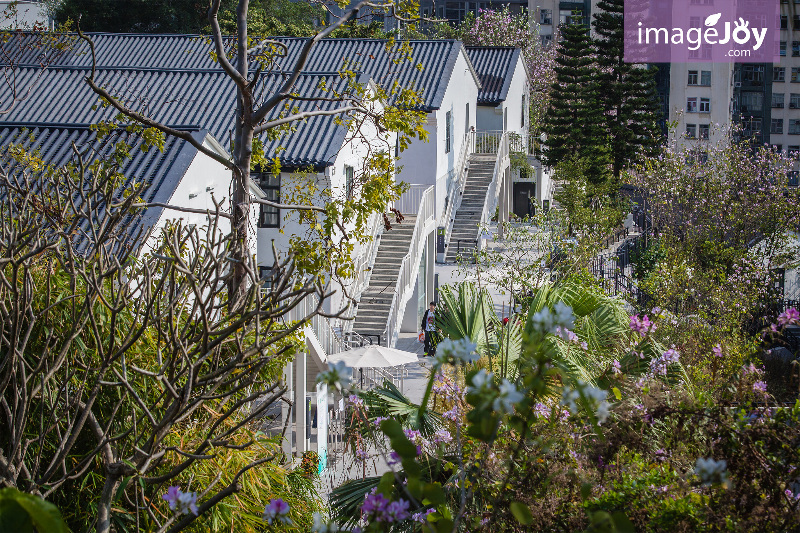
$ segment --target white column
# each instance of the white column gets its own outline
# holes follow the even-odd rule
[[[288,457],[292,454],[292,449],[293,445],[292,441],[294,430],[292,419],[293,410],[291,405],[282,401],[281,411],[283,427],[286,428],[282,444],[283,453]],[[289,361],[284,368],[283,373],[283,379],[284,383],[287,388],[285,395],[288,399],[293,399],[294,395],[293,370],[293,363]]]
[[[306,425],[307,408],[306,405],[306,375],[307,355],[304,351],[296,353],[295,384],[295,409],[294,407],[296,433],[295,434],[295,453],[297,457],[301,457],[304,452],[308,450],[307,443],[307,437],[308,429]]]

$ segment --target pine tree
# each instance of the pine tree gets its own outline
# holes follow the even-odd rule
[[[637,160],[640,155],[654,155],[662,143],[661,132],[658,126],[659,104],[655,81],[656,69],[624,62],[624,28],[623,24],[624,0],[600,0],[597,4],[598,11],[594,16],[593,24],[596,35],[594,45],[598,72],[599,93],[605,117],[603,122],[609,139],[614,176],[618,178],[622,170]]]
[[[551,90],[549,110],[544,120],[543,129],[547,136],[543,159],[546,165],[555,167],[561,163],[579,159],[584,161],[587,182],[593,185],[601,185],[607,180],[610,161],[606,136],[603,126],[603,110],[598,90],[597,75],[593,57],[593,49],[588,26],[581,24],[567,24],[560,28],[561,38],[555,65],[556,81]]]

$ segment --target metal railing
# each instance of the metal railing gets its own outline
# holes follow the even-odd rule
[[[348,348],[336,334],[328,319],[319,315],[315,315],[308,323],[327,356],[347,350]],[[317,306],[318,302],[316,295],[310,294],[288,313],[286,317],[288,321],[299,321],[313,313]]]
[[[430,186],[425,191],[421,198],[408,253],[403,258],[395,287],[386,328],[382,336],[388,347],[392,347],[399,335],[399,329],[402,316],[402,311],[416,283],[416,276],[424,246],[424,239],[428,236],[422,233],[425,226],[435,220],[435,186]]]
[[[446,228],[446,235],[450,235],[452,224],[454,220],[453,212],[460,206],[460,204],[468,172],[468,155],[474,151],[475,137],[476,133],[473,131],[466,133],[456,165],[454,174],[448,177],[448,184],[447,195],[445,201],[445,208],[438,224]]]
[[[509,145],[508,141],[509,135],[501,133],[497,147],[495,165],[493,171],[492,180],[488,188],[481,214],[480,223],[480,228],[486,228],[494,215],[494,212],[498,204],[498,200],[501,184],[505,174],[505,170],[509,163]],[[478,242],[478,249],[481,250],[483,241],[479,235]]]
[[[394,208],[405,214],[416,214],[421,204],[423,195],[431,185],[412,184],[407,191],[402,194],[398,200],[394,202]]]

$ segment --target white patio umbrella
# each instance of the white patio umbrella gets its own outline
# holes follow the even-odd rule
[[[344,362],[346,366],[353,368],[382,368],[400,366],[404,364],[418,362],[418,356],[414,353],[386,347],[378,345],[367,345],[361,347],[330,355],[327,360],[332,363]]]

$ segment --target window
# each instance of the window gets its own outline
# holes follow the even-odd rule
[[[788,155],[793,158],[799,157],[797,156],[800,155],[800,145],[789,145],[788,148]]]
[[[452,115],[452,111],[446,112],[445,122],[445,138],[446,144],[445,149],[445,153],[450,153],[452,146],[451,131]]]
[[[788,29],[788,16],[784,15],[780,15],[780,29],[784,30]]]
[[[711,86],[711,71],[701,71],[701,79],[700,84],[703,86]],[[704,54],[705,56],[705,51],[706,49],[704,47]],[[706,58],[710,58],[710,54],[709,56]],[[709,51],[710,53],[710,48]]]
[[[689,27],[692,28],[701,28],[702,26],[702,18],[698,16],[691,16],[689,20]]]
[[[540,40],[543,47],[546,47],[552,44],[552,37],[554,37],[550,34],[546,35],[540,35]]]
[[[697,112],[697,97],[689,97],[691,98],[687,98],[686,111],[688,113],[693,113]]]
[[[710,125],[708,124],[700,124],[699,127],[699,137],[702,139],[709,139],[710,129]]]
[[[793,67],[791,73],[791,82],[796,83],[800,82],[800,68],[796,67]]]
[[[800,172],[796,171],[788,171],[787,174],[788,182],[788,186],[797,187],[800,183]]]
[[[521,123],[520,125],[522,129],[524,129],[526,124],[527,110],[527,105],[526,94],[522,94],[521,109]]]
[[[770,134],[783,134],[783,119],[776,119],[772,118],[770,126]]]
[[[743,122],[744,127],[743,134],[746,136],[757,136],[761,134],[761,130],[762,122],[760,118],[751,118]]]
[[[784,102],[785,94],[783,93],[773,93],[772,96],[772,107],[775,108],[783,108],[784,106]]]
[[[687,84],[690,85],[698,85],[698,71],[696,70],[692,70],[688,71],[688,79]]]
[[[760,92],[742,92],[740,97],[741,107],[741,112],[757,112],[763,110],[763,94]]]
[[[782,57],[786,57],[787,46],[787,42],[785,41],[780,41],[779,55]]]
[[[775,144],[777,145],[773,145],[773,151],[776,153],[781,153],[782,151],[782,145],[780,144]]]
[[[800,109],[800,94],[797,94],[794,93],[790,94],[790,100],[789,107],[791,108]]]
[[[687,124],[686,127],[686,132],[685,134],[686,138],[692,138],[690,139],[696,138],[697,128],[696,124]]]
[[[503,111],[503,118],[504,116],[503,127],[504,131],[508,131],[508,108],[504,108]]]
[[[545,25],[552,25],[552,20],[553,14],[552,10],[548,9],[542,9],[540,12],[540,24]]]
[[[265,173],[257,174],[257,182],[259,186],[265,194],[265,200],[277,203],[280,203],[280,175],[276,176],[272,174]],[[280,226],[280,210],[276,207],[261,204],[258,225],[259,228],[276,228]]]
[[[784,82],[785,80],[785,67],[774,67],[773,70],[773,81],[776,82]]]
[[[702,113],[710,113],[710,98],[700,98],[699,112]]]
[[[690,0],[690,5],[714,5],[714,0]]]
[[[764,65],[744,65],[742,69],[742,77],[743,81],[748,82],[754,84],[761,84],[763,81],[764,69]]]
[[[793,135],[800,135],[800,119],[790,119],[789,121],[789,125],[788,134]]]
[[[350,199],[352,195],[354,183],[354,167],[347,165],[344,166],[345,184],[345,193],[346,199]]]
[[[276,271],[271,267],[259,266],[258,271],[259,279],[263,282],[262,289],[268,292],[273,286],[274,279],[276,275]]]
[[[794,30],[800,30],[800,15],[794,15],[793,19],[792,24]]]
[[[792,57],[800,57],[800,41],[793,41],[792,44]]]
[[[545,213],[549,212],[550,206],[550,201],[548,200],[543,200],[543,210]]]
[[[564,25],[579,24],[583,23],[583,18],[582,13],[578,10],[563,10],[563,9],[559,11],[559,23]]]

